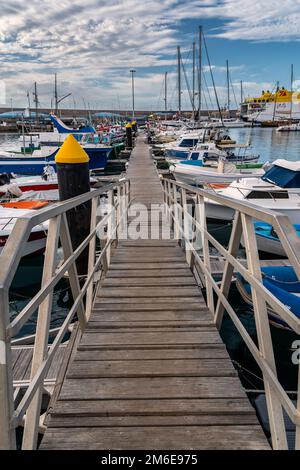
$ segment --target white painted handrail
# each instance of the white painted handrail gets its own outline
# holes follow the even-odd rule
[[[117,182],[66,201],[54,204],[47,208],[18,219],[0,256],[0,307],[1,311],[0,322],[0,449],[14,449],[16,445],[15,440],[15,428],[25,420],[22,449],[36,449],[40,418],[42,393],[52,361],[76,313],[82,333],[90,315],[96,288],[94,281],[96,271],[106,271],[110,263],[112,244],[118,240],[120,228],[126,219],[130,198],[130,185],[128,179]],[[43,275],[41,289],[11,322],[9,316],[9,289],[21,259],[23,250],[33,227],[49,220]],[[11,352],[11,338],[15,336],[38,309],[38,315],[29,385],[21,401],[15,410],[14,403]],[[53,289],[67,272],[74,302],[50,347],[48,347],[52,306]],[[83,242],[73,251],[66,212],[85,203],[91,203],[91,219],[90,232]],[[87,247],[88,249],[88,271],[83,286],[80,286],[76,265],[76,260]],[[98,214],[99,198],[108,196],[108,214],[100,218]],[[64,258],[62,265],[56,269],[56,256],[59,239],[63,248]],[[99,231],[106,233],[106,237],[101,239],[101,252],[96,260],[96,236]]]
[[[217,327],[221,327],[224,310],[226,310],[261,370],[263,376],[273,449],[287,449],[287,438],[284,424],[283,413],[284,409],[296,427],[296,437],[295,448],[300,450],[300,375],[298,366],[298,402],[296,407],[278,380],[269,323],[267,305],[271,306],[276,313],[291,329],[300,335],[300,320],[263,285],[254,226],[253,222],[258,219],[273,226],[291,264],[300,280],[300,242],[295,230],[287,216],[274,211],[262,209],[250,203],[237,201],[210,191],[190,186],[168,179],[162,179],[164,199],[175,236],[185,248],[191,269],[197,266],[204,275],[208,306]],[[234,270],[242,275],[251,287],[254,314],[258,340],[258,345],[255,344],[228,300],[229,289],[233,278]],[[209,201],[229,207],[234,210],[234,216],[230,241],[227,249],[221,245],[208,231],[206,225],[206,205]],[[221,285],[214,280],[210,266],[209,242],[224,257],[225,265]],[[244,240],[247,262],[247,268],[236,258],[242,236]],[[189,196],[193,206],[194,216],[188,208],[187,201]],[[213,292],[217,296],[214,302]],[[200,246],[202,250],[200,255]]]

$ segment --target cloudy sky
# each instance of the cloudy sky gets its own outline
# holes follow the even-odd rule
[[[221,103],[225,102],[225,59],[230,60],[231,78],[237,101],[239,101],[239,81],[243,80],[245,94],[259,93],[263,88],[272,88],[277,80],[288,87],[290,80],[290,63],[294,64],[296,81],[300,79],[299,43],[300,35],[300,0],[168,0],[10,0],[1,6],[0,29],[0,79],[5,83],[7,106],[26,106],[28,90],[32,101],[33,82],[38,82],[40,106],[50,106],[54,85],[54,72],[58,74],[60,97],[69,92],[73,95],[64,102],[64,106],[81,108],[88,106],[92,109],[99,108],[122,109],[131,107],[131,94],[130,69],[135,68],[136,109],[152,109],[163,108],[163,77],[167,70],[169,78],[169,105],[176,108],[176,46],[181,45],[187,76],[191,80],[191,44],[197,37],[198,25],[202,25],[206,35],[209,52]],[[186,90],[183,95],[183,107],[190,108],[188,94]],[[206,71],[207,85],[211,87],[208,70]],[[234,94],[231,93],[232,107],[235,103]]]

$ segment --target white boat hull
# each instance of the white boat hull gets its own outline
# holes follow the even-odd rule
[[[217,168],[205,167],[181,164],[175,164],[169,168],[177,181],[182,182],[189,184],[196,185],[206,183],[227,183],[229,184],[238,179],[248,177],[257,177],[263,174],[264,170],[260,169],[256,170],[249,169],[242,172],[218,172]]]
[[[206,209],[207,217],[213,219],[225,221],[231,221],[234,216],[234,210],[226,206],[221,205],[216,203],[206,201]],[[288,216],[292,224],[300,224],[300,208],[285,208],[281,206],[275,202],[267,206],[263,206],[267,209],[276,210],[276,211]],[[252,199],[251,203],[257,206],[261,209],[262,208],[262,199],[259,204],[255,204]]]

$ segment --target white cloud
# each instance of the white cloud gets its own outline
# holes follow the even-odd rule
[[[191,0],[188,8],[177,0],[151,0],[144,2],[137,0],[78,0],[32,0],[28,3],[23,0],[11,0],[9,5],[2,6],[0,21],[0,75],[7,83],[8,102],[11,95],[16,103],[25,100],[26,90],[32,86],[33,81],[37,81],[40,89],[49,95],[41,97],[41,102],[50,101],[50,95],[53,88],[52,80],[54,72],[58,72],[62,94],[70,89],[76,96],[83,95],[90,101],[102,100],[109,107],[109,96],[118,92],[119,95],[130,95],[129,69],[133,67],[137,69],[137,94],[138,82],[147,84],[151,87],[143,94],[146,98],[151,90],[152,97],[157,97],[158,89],[157,77],[146,78],[147,67],[169,67],[174,61],[176,38],[176,25],[178,21],[199,15],[202,2]],[[138,103],[141,107],[145,106],[146,99]]]
[[[299,28],[300,18],[300,0],[271,0],[240,0],[215,0],[208,6],[203,7],[202,12],[202,17],[218,17],[228,20],[222,30],[215,32],[215,36],[228,39],[237,40],[242,39],[256,41],[277,41],[300,40],[300,34]]]
[[[192,31],[180,37],[178,33],[180,21],[184,20],[219,17],[225,20],[224,28],[209,32],[217,36],[229,39],[272,40],[299,39],[298,25],[300,21],[299,0],[273,0],[272,5],[266,0],[178,0],[149,0],[145,2],[138,0],[12,0],[1,6],[0,29],[0,76],[6,83],[8,103],[12,96],[15,104],[26,104],[26,92],[36,80],[39,87],[41,104],[49,106],[53,88],[53,73],[58,73],[61,96],[70,90],[79,104],[83,98],[88,102],[107,107],[117,106],[119,100],[123,108],[131,103],[130,68],[136,68],[136,83],[137,107],[143,108],[157,102],[160,93],[164,70],[170,71],[170,88],[176,88],[176,78],[171,76],[175,69],[175,47],[179,41],[185,44],[191,39]],[[224,66],[214,65],[214,72],[225,72]],[[234,66],[231,71],[241,71],[243,66]],[[156,73],[154,67],[160,67]]]

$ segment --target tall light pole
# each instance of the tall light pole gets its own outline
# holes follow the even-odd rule
[[[132,117],[134,120],[135,114],[135,110],[134,93],[134,74],[136,71],[137,70],[131,69],[130,72],[132,75]]]

